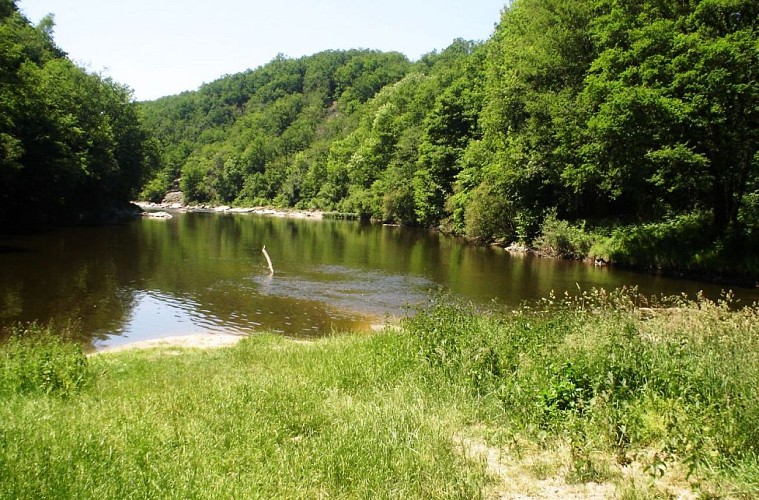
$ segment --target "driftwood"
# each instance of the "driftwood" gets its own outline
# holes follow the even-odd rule
[[[262,249],[262,253],[263,253],[267,261],[269,270],[271,274],[274,274],[274,269],[269,255],[266,249],[266,248],[265,244]]]

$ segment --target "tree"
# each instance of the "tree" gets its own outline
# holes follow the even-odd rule
[[[607,196],[642,217],[656,217],[667,211],[679,213],[701,208],[712,212],[714,230],[721,234],[736,223],[741,202],[751,179],[757,177],[757,144],[759,140],[759,52],[756,47],[758,4],[747,0],[707,0],[689,4],[659,0],[632,5],[603,2],[605,13],[595,24],[595,35],[602,50],[587,78],[582,100],[588,112],[582,150],[584,163],[566,175],[574,183],[596,183]]]
[[[3,188],[0,194],[0,226],[68,222],[128,201],[145,179],[144,174],[153,167],[156,159],[155,148],[141,124],[129,90],[109,80],[86,72],[69,61],[53,42],[53,17],[48,15],[36,29],[17,10],[13,1],[0,7],[0,117],[0,177]]]

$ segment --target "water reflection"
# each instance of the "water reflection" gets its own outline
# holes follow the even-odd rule
[[[135,340],[185,334],[226,332],[246,334],[267,329],[295,336],[312,336],[345,329],[364,329],[388,316],[403,316],[405,305],[423,302],[439,287],[467,300],[511,305],[546,296],[552,289],[558,294],[596,287],[638,286],[643,294],[694,294],[702,289],[715,299],[722,289],[701,283],[610,270],[579,263],[508,254],[501,249],[477,246],[431,232],[346,222],[281,219],[247,215],[185,214],[170,220],[137,220],[120,226],[70,229],[0,240],[0,325],[32,320],[79,324],[83,341],[99,348]],[[278,273],[270,277],[260,248],[265,244]],[[759,299],[759,291],[743,289],[737,293],[746,301]]]

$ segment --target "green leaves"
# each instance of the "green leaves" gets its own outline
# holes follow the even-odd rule
[[[592,66],[582,96],[589,111],[587,118],[588,136],[583,151],[585,161],[602,169],[608,164],[620,177],[606,186],[615,199],[637,199],[643,202],[635,208],[639,214],[645,205],[655,208],[663,205],[678,212],[688,211],[702,205],[713,210],[715,227],[722,231],[734,223],[756,149],[757,109],[747,103],[757,98],[755,28],[742,21],[742,10],[751,11],[745,2],[702,2],[695,8],[665,9],[666,2],[643,2],[640,12],[619,15],[619,7],[612,6],[606,17],[624,21],[610,24],[612,30],[625,30],[623,38],[604,32],[606,25],[600,20],[594,25],[602,52]],[[666,12],[664,19],[652,20],[652,12]]]
[[[129,201],[143,182],[145,173],[155,165],[154,148],[141,125],[129,90],[113,81],[86,72],[72,63],[54,44],[52,38],[53,18],[45,18],[36,29],[16,11],[0,20],[0,60],[3,68],[0,79],[0,141],[0,165],[7,167],[0,171],[4,193],[0,209],[0,226],[76,221],[88,212],[97,212]],[[27,209],[30,202],[35,205],[33,210]]]

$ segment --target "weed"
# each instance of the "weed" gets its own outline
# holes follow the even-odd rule
[[[566,482],[622,482],[621,498],[658,497],[665,481],[675,492],[696,487],[703,495],[756,497],[759,471],[759,306],[736,309],[727,296],[721,301],[643,298],[636,290],[591,290],[545,300],[510,312],[480,310],[442,297],[403,322],[403,328],[376,335],[337,336],[309,344],[290,343],[271,334],[247,339],[233,348],[171,356],[127,352],[88,359],[72,344],[39,334],[48,330],[35,325],[21,327],[0,350],[0,394],[8,404],[0,405],[0,497],[342,497],[473,498],[485,492],[487,469],[458,452],[454,437],[473,427],[529,462],[531,450],[561,448],[568,452],[534,466],[538,476],[564,470]],[[641,471],[637,478],[620,480],[619,465]],[[39,398],[38,394],[76,394],[75,398]]]
[[[0,394],[11,394],[40,393],[64,397],[70,396],[78,392],[90,381],[91,377],[88,361],[79,344],[65,339],[65,335],[56,335],[48,328],[35,323],[12,327],[8,339],[0,345]]]

